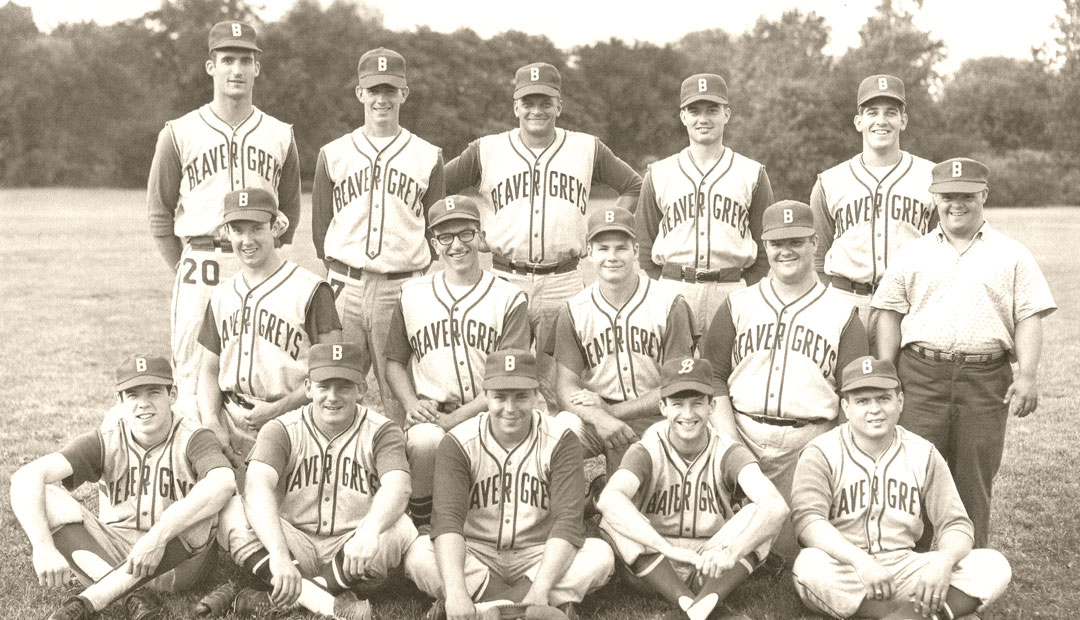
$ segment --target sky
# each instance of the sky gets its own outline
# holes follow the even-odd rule
[[[511,29],[547,36],[563,49],[616,37],[627,41],[640,40],[661,44],[677,40],[686,32],[718,27],[736,35],[749,30],[760,15],[774,20],[790,7],[821,14],[832,29],[827,53],[838,55],[859,42],[858,30],[873,11],[879,0],[763,0],[735,2],[731,0],[660,0],[655,3],[575,0],[535,0],[515,3],[507,0],[475,0],[451,3],[444,0],[367,0],[364,4],[381,10],[387,28],[406,31],[422,24],[442,33],[469,26],[483,38]],[[901,6],[916,13],[916,24],[945,42],[949,52],[947,60],[937,68],[945,74],[954,71],[964,59],[995,55],[1029,58],[1031,48],[1053,43],[1055,17],[1064,11],[1063,0],[923,0],[921,9],[911,0],[901,0]],[[32,6],[38,27],[47,32],[61,22],[96,21],[102,25],[137,16],[158,7],[161,0],[15,0],[17,4]],[[265,7],[259,14],[265,20],[277,20],[292,4],[292,0],[255,0]],[[325,6],[331,0],[320,0]]]

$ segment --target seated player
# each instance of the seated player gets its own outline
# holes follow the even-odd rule
[[[348,619],[370,618],[371,610],[366,597],[385,582],[388,572],[397,566],[418,532],[404,513],[411,489],[402,429],[387,418],[357,404],[365,388],[366,350],[358,344],[316,344],[309,350],[306,389],[312,403],[267,423],[259,433],[249,461],[243,499],[233,498],[222,514],[221,542],[238,564],[273,588],[269,594],[245,588],[237,596],[233,611],[240,614],[297,603],[310,611]]]
[[[677,608],[660,617],[703,620],[763,561],[788,514],[788,507],[746,447],[717,432],[709,423],[712,407],[712,368],[709,361],[687,357],[666,361],[662,368],[660,410],[665,418],[640,441],[631,446],[600,496],[601,528],[608,536],[622,565],[632,574],[631,581],[641,581]],[[734,513],[731,498],[738,486],[750,502]]]
[[[203,348],[197,392],[201,423],[213,431],[236,467],[240,466],[251,450],[258,430],[267,422],[310,401],[305,392],[308,350],[318,342],[341,342],[341,327],[329,284],[319,276],[281,257],[275,247],[278,238],[288,230],[288,220],[279,213],[274,195],[260,188],[228,192],[224,199],[224,228],[242,269],[213,290],[198,339]]]
[[[905,401],[893,362],[865,356],[850,362],[842,371],[841,405],[848,422],[814,439],[801,454],[795,474],[792,497],[792,522],[804,547],[792,566],[797,592],[808,607],[836,618],[856,616],[873,618],[950,620],[980,611],[1002,594],[1012,577],[1009,563],[1000,553],[987,549],[973,549],[973,526],[964,509],[945,460],[930,442],[896,425]],[[924,517],[928,517],[937,534],[937,550],[925,554],[912,550],[924,530]]]
[[[526,295],[517,286],[480,268],[479,253],[486,244],[479,209],[470,197],[451,196],[434,204],[428,213],[431,244],[446,269],[404,282],[392,319],[386,345],[386,379],[396,399],[405,407],[407,448],[413,484],[409,512],[418,528],[430,524],[432,483],[437,446],[447,430],[487,409],[482,388],[484,361],[495,350],[507,348],[527,349],[530,345],[530,330]]]
[[[31,541],[34,568],[41,586],[63,587],[71,570],[86,588],[48,616],[50,620],[87,620],[123,596],[128,617],[134,620],[158,619],[163,612],[161,602],[153,590],[173,592],[190,588],[212,564],[217,515],[235,490],[235,477],[214,434],[171,410],[177,396],[171,368],[167,359],[138,354],[124,361],[117,371],[115,387],[120,403],[99,429],[81,435],[58,452],[45,455],[20,468],[12,477],[10,490],[14,515]],[[57,485],[60,481],[69,492],[85,482],[98,483],[98,517]]]
[[[438,446],[431,535],[418,538],[405,558],[405,572],[421,590],[436,598],[428,619],[469,617],[488,606],[514,603],[555,606],[572,616],[573,604],[581,601],[587,593],[606,584],[613,571],[612,551],[601,539],[585,537],[583,518],[585,483],[581,444],[576,435],[557,420],[541,412],[535,356],[524,350],[502,350],[487,356],[484,383],[487,411],[451,430]]]

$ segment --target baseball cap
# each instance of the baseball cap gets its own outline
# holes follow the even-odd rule
[[[517,349],[506,349],[490,353],[485,361],[484,390],[516,389],[530,389],[539,387],[536,362],[535,357],[531,352]]]
[[[929,189],[932,193],[976,193],[988,188],[989,169],[985,164],[969,158],[953,158],[937,164],[932,170],[932,182]]]
[[[683,391],[692,391],[711,396],[715,393],[712,385],[713,367],[707,359],[701,359],[690,357],[668,360],[661,366],[661,397],[667,397]]]
[[[880,360],[868,355],[857,358],[845,366],[841,374],[841,391],[845,392],[862,388],[897,388],[901,386],[894,364],[888,360]]]
[[[879,74],[867,77],[861,82],[858,90],[857,105],[861,106],[869,100],[880,97],[895,99],[902,104],[906,104],[904,83],[900,78],[885,74]]]
[[[561,96],[561,76],[557,68],[547,63],[539,62],[523,66],[516,71],[514,82],[515,88],[513,96],[517,99],[532,94],[542,94],[552,96]]]
[[[260,188],[253,188],[228,192],[224,199],[224,223],[240,220],[260,222],[265,223],[273,220],[278,210],[276,200],[268,191]]]
[[[683,81],[680,90],[680,108],[699,100],[704,100],[724,104],[728,104],[728,86],[721,76],[714,74],[702,73],[689,76]]]
[[[363,88],[368,88],[383,84],[388,84],[397,88],[403,88],[407,87],[406,76],[406,61],[402,55],[392,50],[385,48],[377,48],[364,53],[361,57],[358,64],[359,86]]]
[[[634,216],[628,211],[620,207],[613,207],[593,211],[589,216],[587,228],[587,242],[595,236],[603,232],[612,231],[618,231],[629,235],[632,239],[636,239],[636,234],[634,228]]]
[[[438,225],[446,221],[461,220],[481,221],[479,209],[475,201],[467,196],[457,195],[452,195],[436,202],[428,211],[429,229],[433,229]]]
[[[164,358],[147,354],[136,354],[124,360],[116,370],[116,376],[115,391],[120,392],[133,387],[150,384],[161,385],[173,385],[172,369],[168,360]]]
[[[208,39],[208,46],[210,53],[217,49],[230,48],[248,49],[259,52],[263,51],[257,45],[256,41],[257,35],[255,29],[251,25],[237,21],[223,21],[217,23],[211,28]]]
[[[353,343],[335,343],[331,344],[317,344],[312,346],[308,353],[308,376],[311,381],[322,381],[334,378],[339,378],[348,380],[359,385],[365,382],[366,369],[364,349],[360,345]]]
[[[815,235],[813,212],[807,204],[793,200],[783,200],[772,205],[765,210],[762,221],[763,225],[762,240],[775,240],[806,237]]]

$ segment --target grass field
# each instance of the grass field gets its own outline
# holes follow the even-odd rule
[[[0,190],[0,260],[6,273],[0,278],[0,420],[0,493],[5,498],[0,509],[0,550],[8,560],[0,563],[0,606],[4,620],[42,618],[75,588],[49,592],[38,587],[32,576],[29,546],[7,503],[10,474],[24,462],[60,447],[77,434],[94,427],[112,401],[113,368],[124,356],[144,350],[167,354],[169,292],[173,275],[156,253],[147,232],[143,192],[110,190]],[[1080,449],[1077,421],[1080,356],[1080,254],[1071,244],[1080,237],[1079,209],[989,210],[989,220],[1000,230],[1023,241],[1033,251],[1048,278],[1060,310],[1044,322],[1040,409],[1033,417],[1010,420],[1004,463],[996,483],[992,543],[1011,560],[1014,574],[1011,587],[985,619],[1073,618],[1080,607],[1076,558],[1080,548],[1080,470],[1073,461]],[[785,574],[757,574],[729,598],[732,608],[760,620],[808,617]],[[580,609],[583,617],[607,620],[638,619],[663,608],[657,603],[616,583],[591,597]],[[375,602],[376,615],[384,619],[417,618],[427,606],[427,599],[403,582],[397,592]],[[287,257],[309,267],[317,266],[305,220]],[[189,617],[189,608],[210,584],[189,595],[170,598],[171,617]],[[235,568],[221,567],[210,583],[238,573]],[[103,617],[123,618],[123,613],[114,607]],[[288,617],[308,617],[293,611]]]

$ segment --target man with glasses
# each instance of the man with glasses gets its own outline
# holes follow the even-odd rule
[[[395,398],[404,405],[407,431],[407,452],[413,477],[410,513],[418,527],[429,523],[435,455],[445,431],[487,409],[482,388],[484,363],[489,353],[502,348],[528,349],[530,341],[526,294],[515,285],[480,268],[479,253],[486,243],[478,206],[471,198],[455,195],[436,202],[428,213],[431,244],[446,269],[406,281],[390,321],[386,350],[386,378]]]

